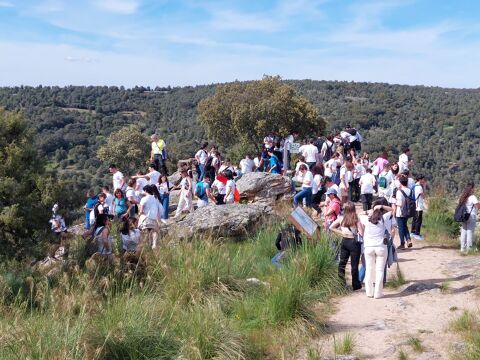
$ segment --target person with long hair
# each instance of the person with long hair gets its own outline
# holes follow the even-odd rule
[[[193,183],[192,179],[189,175],[187,170],[182,170],[181,175],[182,179],[179,186],[181,190],[179,200],[174,218],[179,217],[184,210],[188,210],[189,212],[193,212],[194,208],[193,207],[193,203],[192,199],[193,193]]]
[[[320,217],[321,209],[319,205],[324,194],[326,190],[323,186],[324,178],[324,169],[322,165],[316,165],[311,169],[312,175],[313,173],[312,201],[311,205],[313,209],[317,212],[316,217],[318,218]]]
[[[123,224],[121,229],[122,249],[122,253],[129,252],[134,252],[136,251],[141,239],[141,233],[137,226],[137,219],[134,217],[130,217],[127,219],[123,219]]]
[[[168,179],[167,175],[162,175],[159,180],[157,187],[158,190],[160,195],[160,201],[162,205],[163,209],[163,211],[161,215],[161,218],[162,222],[166,222],[168,220],[169,200],[170,185]]]
[[[365,279],[365,287],[367,297],[373,297],[377,299],[383,297],[383,282],[386,262],[388,255],[387,243],[385,240],[385,232],[392,233],[393,217],[392,208],[386,205],[378,205],[374,206],[369,216],[363,220],[364,227],[363,240],[366,266]]]
[[[99,214],[96,218],[94,229],[94,238],[97,247],[97,251],[100,255],[110,257],[112,254],[112,238],[110,234],[110,219],[107,214]]]
[[[127,200],[124,196],[124,194],[122,190],[118,188],[114,190],[114,213],[112,214],[118,218],[122,218],[128,216],[128,204]]]
[[[224,201],[225,204],[230,204],[234,203],[234,194],[236,186],[235,184],[234,177],[232,171],[229,170],[225,170],[224,174],[227,180],[226,185],[225,183],[226,188],[225,192]]]
[[[351,261],[351,265],[352,287],[354,291],[362,288],[362,285],[359,279],[359,265],[361,254],[361,244],[359,236],[363,236],[364,226],[359,219],[356,212],[355,204],[351,202],[346,202],[344,209],[344,214],[343,218],[339,218],[330,225],[330,230],[342,236],[342,241],[340,247],[340,261],[338,267],[338,273],[341,280],[345,283],[345,270],[349,257]]]
[[[158,230],[158,221],[161,217],[162,211],[163,213],[163,208],[160,202],[160,195],[156,186],[154,185],[148,185],[143,188],[146,195],[141,199],[139,207],[139,215],[138,226],[142,231],[146,231],[149,236],[152,248],[152,249],[157,246]]]
[[[312,173],[308,169],[307,165],[302,164],[299,169],[300,176],[302,177],[302,190],[294,196],[293,205],[296,208],[301,201],[305,198],[305,203],[307,207],[311,207],[312,197],[312,192],[313,182],[314,178]]]
[[[341,211],[342,204],[337,194],[338,194],[337,190],[333,186],[327,189],[326,194],[327,200],[326,198],[325,204],[326,208],[324,217],[325,223],[325,230],[329,230],[330,226],[337,218]]]
[[[461,224],[461,234],[460,238],[461,252],[463,253],[468,251],[472,247],[475,240],[475,233],[477,214],[477,210],[480,209],[480,203],[475,195],[474,184],[469,182],[465,187],[459,199],[458,204],[466,206],[466,210],[469,215],[468,220]]]

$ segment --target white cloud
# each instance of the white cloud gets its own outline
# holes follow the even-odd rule
[[[140,0],[97,0],[95,3],[98,8],[111,12],[121,14],[127,15],[135,13],[138,9],[141,4]]]
[[[265,14],[254,13],[250,14],[231,10],[218,10],[214,9],[210,12],[213,18],[211,25],[215,28],[225,30],[255,31],[262,31],[271,32],[279,29],[282,25],[272,17]]]
[[[16,6],[12,3],[7,1],[0,1],[0,8],[10,8]]]

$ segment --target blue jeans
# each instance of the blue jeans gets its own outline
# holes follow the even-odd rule
[[[85,211],[85,223],[84,228],[87,230],[91,229],[90,228],[90,211]]]
[[[202,181],[204,177],[205,173],[205,166],[204,164],[200,164],[198,165],[199,171],[199,175],[198,182]]]
[[[404,217],[397,217],[396,219],[401,245],[404,245],[407,240],[410,240],[410,234],[408,230],[408,226],[407,224],[408,218]]]
[[[164,210],[163,214],[161,214],[161,218],[166,220],[167,219],[168,219],[169,200],[169,194],[161,194],[160,196],[160,200]]]
[[[282,267],[281,266],[280,262],[284,257],[286,255],[286,251],[279,251],[271,260],[272,264],[276,266],[278,268]]]
[[[302,201],[305,197],[306,201],[306,205],[310,207],[312,202],[312,188],[303,188],[300,192],[295,195],[293,203],[294,207],[298,206],[298,203]]]

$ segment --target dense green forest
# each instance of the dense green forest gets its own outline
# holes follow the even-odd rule
[[[90,86],[48,87],[26,87],[0,88],[0,105],[9,110],[21,110],[36,130],[35,138],[40,155],[47,157],[47,166],[58,171],[61,178],[73,180],[77,191],[101,185],[105,181],[110,182],[107,165],[96,158],[97,149],[103,144],[110,133],[132,123],[138,124],[142,130],[149,134],[155,131],[163,136],[167,143],[171,165],[181,158],[190,157],[206,137],[205,131],[197,122],[197,103],[215,92],[215,85],[175,88],[134,88]],[[451,89],[367,83],[339,82],[300,80],[287,82],[318,107],[321,116],[328,120],[328,130],[339,129],[348,123],[359,128],[364,138],[364,147],[374,158],[382,148],[388,149],[391,156],[396,158],[401,148],[406,145],[410,146],[415,164],[415,171],[426,174],[433,185],[443,186],[456,191],[465,180],[480,181],[480,158],[477,154],[480,147],[480,90]]]

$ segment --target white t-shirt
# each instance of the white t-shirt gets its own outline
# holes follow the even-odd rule
[[[322,178],[323,177],[319,174],[316,174],[313,179],[312,190],[312,194],[317,194],[321,186]]]
[[[354,167],[355,171],[353,176],[355,180],[356,179],[360,179],[366,172],[366,171],[365,167],[360,164],[355,164]]]
[[[142,197],[141,196],[143,193],[143,188],[150,182],[144,178],[137,178],[136,181],[136,193],[138,197]]]
[[[422,186],[420,184],[416,184],[414,187],[414,191],[416,202],[416,211],[424,211],[425,209],[424,191]]]
[[[216,187],[218,191],[218,194],[223,195],[227,194],[226,193],[226,185],[222,182],[216,179],[212,184],[212,187]]]
[[[301,165],[305,165],[309,171],[309,167],[308,164],[304,163],[305,162],[298,161],[295,168],[295,173],[297,174],[299,173],[299,169]]]
[[[131,196],[136,201],[138,201],[138,198],[134,189],[130,187],[127,187],[126,193],[125,195],[128,200]]]
[[[408,168],[408,164],[409,158],[408,160],[408,155],[404,153],[402,153],[399,157],[398,166],[399,164],[399,171],[400,173],[407,169],[410,169]]]
[[[161,195],[170,193],[169,192],[168,185],[167,181],[157,185],[158,190]]]
[[[477,214],[477,209],[474,205],[478,204],[478,200],[476,196],[474,195],[472,195],[467,199],[466,206],[468,213],[470,213],[471,216],[476,216]]]
[[[335,148],[334,143],[328,140],[326,140],[323,144],[321,149],[321,153],[323,157],[324,157],[328,148],[331,148],[332,154],[335,150]]]
[[[130,251],[136,251],[138,244],[140,240],[141,233],[139,229],[133,229],[128,232],[130,233],[126,235],[122,233],[121,232],[122,246],[123,250]]]
[[[402,217],[402,207],[404,207],[405,202],[405,198],[402,192],[402,191],[405,192],[406,195],[409,196],[411,195],[411,190],[407,188],[398,188],[396,194],[396,206],[397,204],[396,213],[396,217]]]
[[[256,168],[259,168],[260,166],[261,157],[255,157],[254,160],[253,159]]]
[[[122,181],[124,178],[123,174],[119,171],[116,171],[113,175],[113,188],[114,190],[118,189],[122,189],[123,190],[121,185]]]
[[[331,159],[325,163],[324,166],[324,172],[325,176],[330,177],[332,176],[332,174],[337,172],[338,163],[335,159]]]
[[[415,180],[412,178],[408,178],[407,188],[408,187],[410,189],[414,187],[415,185]]]
[[[146,196],[142,198],[140,202],[140,206],[143,206],[143,215],[144,213],[147,218],[154,220],[156,220],[163,211],[163,207],[162,206],[159,202],[153,195],[147,194]]]
[[[311,163],[311,162],[315,162],[317,161],[318,149],[315,145],[311,144],[307,144],[300,147],[299,150],[305,158],[305,161]]]
[[[373,190],[376,182],[375,178],[371,173],[367,173],[363,175],[362,175],[360,179],[361,193],[362,194],[373,194]]]
[[[231,190],[230,191],[228,196],[229,197],[224,200],[226,201],[232,201],[234,200],[235,182],[234,180],[227,180],[225,192],[226,194],[227,188]]]
[[[394,223],[394,218],[391,212],[383,214],[383,221],[381,220],[376,224],[374,224],[369,221],[367,216],[361,216],[360,220],[365,226],[363,239],[364,241],[364,247],[385,246],[383,242],[385,231],[386,229],[391,235],[391,230]]]
[[[198,150],[194,157],[199,159],[199,163],[204,165],[206,162],[208,158],[208,154],[205,150],[202,149]]]
[[[303,177],[302,188],[312,188],[313,186],[313,175],[311,171],[307,171]]]
[[[105,206],[109,208],[109,213],[113,213],[114,203],[114,196],[112,194],[108,193],[107,195],[106,193]]]
[[[150,185],[154,185],[158,184],[158,181],[161,175],[159,171],[153,170],[153,171],[147,174],[147,175],[149,178],[149,183]]]
[[[245,158],[240,161],[240,166],[242,174],[244,174],[252,172],[255,165],[253,161],[253,160]]]

